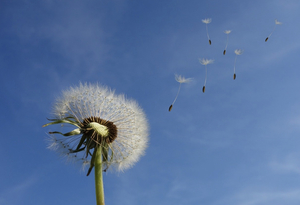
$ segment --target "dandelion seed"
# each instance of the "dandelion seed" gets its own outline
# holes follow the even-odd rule
[[[236,55],[234,65],[234,73],[233,77],[234,81],[236,78],[236,74],[235,70],[237,70],[235,68],[237,56],[242,54],[243,52],[243,50],[239,49],[237,49],[234,51]]]
[[[225,30],[224,32],[227,36],[227,39],[225,48],[223,52],[223,55],[227,54],[226,53],[226,51],[228,44],[229,37],[228,34],[232,33],[231,32],[231,30]]]
[[[210,18],[206,18],[208,19],[203,19],[202,22],[206,24],[206,30],[209,43],[211,46],[211,42],[208,31],[208,27],[207,24],[211,23],[212,19]]]
[[[188,83],[192,80],[191,78],[187,78],[187,79],[184,77],[180,75],[175,75],[175,80],[180,83],[179,86],[177,94],[172,104],[170,105],[169,110],[170,111],[171,111],[174,104],[177,99],[178,96],[180,91],[181,85],[183,83]]]
[[[275,20],[275,25],[272,31],[269,35],[265,40],[265,42],[267,42],[269,38],[275,30],[275,29],[277,25],[281,25],[282,23],[283,22],[279,22],[276,18]]]
[[[113,168],[118,171],[122,171],[129,168],[135,164],[144,153],[148,142],[148,124],[144,113],[135,101],[126,99],[123,95],[117,95],[108,88],[97,85],[80,84],[80,86],[72,88],[64,92],[62,97],[57,100],[54,109],[54,119],[50,119],[51,122],[42,127],[58,124],[68,124],[74,126],[74,130],[66,133],[56,132],[50,132],[51,135],[48,148],[58,151],[62,155],[76,162],[80,161],[83,166],[89,165],[89,169],[87,174],[88,176],[95,166],[95,174],[96,194],[97,204],[104,204],[104,198],[102,174],[103,169],[102,165],[105,167],[104,172],[109,168]]]
[[[205,80],[202,90],[203,94],[205,92],[205,88],[207,79],[207,65],[212,63],[215,61],[213,60],[206,59],[202,58],[204,59],[199,59],[199,62],[203,65],[205,65],[206,75],[205,76]]]

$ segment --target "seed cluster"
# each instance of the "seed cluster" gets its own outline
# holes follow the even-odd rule
[[[112,143],[117,137],[117,129],[116,125],[112,122],[102,119],[98,117],[90,117],[88,118],[84,118],[84,119],[81,125],[83,132],[84,135],[89,136],[93,136],[91,137],[94,142],[98,144],[102,144],[103,141],[108,144]],[[100,136],[92,129],[88,126],[91,122],[95,122],[105,126],[108,128],[109,132],[108,136],[104,138],[105,137]]]

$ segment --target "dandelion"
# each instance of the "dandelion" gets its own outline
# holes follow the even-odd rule
[[[202,58],[204,59],[199,59],[199,62],[203,65],[205,65],[206,72],[204,85],[202,90],[204,94],[205,91],[205,89],[207,78],[207,65],[212,63],[215,61],[213,60],[209,59],[211,60],[206,59]]]
[[[57,132],[50,132],[50,140],[49,148],[58,151],[61,155],[65,156],[69,159],[74,159],[81,162],[83,166],[89,165],[87,177],[95,166],[95,181],[97,205],[104,205],[104,197],[102,171],[112,168],[118,171],[122,171],[129,168],[135,164],[144,153],[147,146],[148,138],[148,124],[145,115],[142,110],[135,101],[126,99],[123,95],[117,95],[108,88],[97,85],[80,84],[80,86],[72,88],[64,92],[62,97],[57,100],[53,111],[54,115],[54,119],[49,119],[51,122],[42,127],[58,124],[68,124],[76,128],[66,133]]]
[[[211,42],[208,31],[208,27],[207,24],[211,23],[212,19],[210,18],[206,18],[208,19],[203,19],[202,22],[206,24],[206,29],[207,35],[209,42],[210,46],[211,44]]]
[[[180,91],[181,85],[183,83],[188,83],[192,80],[191,78],[187,78],[187,79],[184,77],[180,75],[175,75],[175,80],[180,83],[179,86],[177,94],[172,104],[170,105],[169,110],[170,111],[171,111],[174,104],[177,99],[178,96]]]
[[[228,34],[232,33],[231,32],[231,30],[225,30],[224,32],[227,36],[227,39],[225,48],[223,52],[223,55],[227,54],[226,53],[226,51],[228,44],[229,37]]]
[[[236,78],[235,67],[237,56],[242,54],[243,52],[243,50],[239,49],[237,49],[234,51],[236,55],[234,65],[234,73],[233,78],[235,81]]]
[[[277,25],[281,25],[282,23],[283,22],[279,22],[276,18],[275,20],[275,25],[272,31],[269,35],[265,40],[265,42],[267,42],[270,36],[271,36],[275,29]]]

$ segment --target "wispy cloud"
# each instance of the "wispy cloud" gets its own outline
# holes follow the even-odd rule
[[[249,190],[238,193],[236,195],[229,199],[227,199],[221,202],[216,203],[218,204],[222,204],[241,205],[280,205],[285,204],[294,205],[298,205],[300,200],[300,189],[297,189],[293,190],[270,191]]]
[[[293,173],[300,174],[300,160],[299,155],[293,154],[289,154],[288,156],[282,159],[275,159],[269,163],[270,168],[274,171],[277,172],[289,174]]]
[[[182,195],[182,192],[184,192],[188,190],[188,186],[187,185],[183,180],[182,180],[177,179],[173,180],[171,185],[166,195],[166,197],[176,199],[181,199]]]
[[[20,204],[24,195],[30,190],[30,188],[36,184],[38,180],[38,178],[36,175],[32,175],[22,181],[18,184],[17,184],[10,186],[10,184],[8,184],[4,187],[8,187],[0,193],[0,204],[4,204],[3,205],[7,204],[12,205],[17,204],[15,205]],[[2,186],[4,186],[3,183]]]
[[[187,178],[183,177],[178,177],[180,178],[175,177],[170,183],[166,193],[166,201],[168,201],[169,202],[165,204],[194,204],[199,202],[203,200],[203,198],[207,197],[208,191],[207,192],[207,187],[202,186],[204,185],[197,184],[194,182],[198,180],[191,180]]]
[[[104,13],[102,4],[93,5],[100,8],[97,12],[93,13],[88,5],[84,4],[79,1],[75,1],[70,4],[65,2],[61,3],[60,6],[51,3],[38,5],[32,4],[18,14],[13,21],[13,26],[10,27],[10,32],[14,35],[18,36],[19,40],[25,45],[30,44],[32,53],[35,49],[40,53],[44,53],[48,55],[55,55],[56,59],[50,65],[55,65],[60,68],[60,71],[73,71],[68,74],[69,77],[73,72],[75,76],[77,70],[84,71],[84,77],[92,76],[97,71],[105,69],[101,65],[107,60],[112,58],[111,53],[113,49],[113,45],[117,40],[113,37],[117,31],[118,26],[113,26],[114,20],[120,18],[126,8],[126,3],[119,2],[111,2],[106,4],[112,4],[119,13],[113,16],[114,19],[108,19]],[[43,14],[35,18],[40,20],[33,20],[23,17],[34,15],[36,10],[41,10],[45,13],[51,11],[51,18]],[[26,47],[24,50],[29,49]]]
[[[264,58],[265,63],[271,63],[283,61],[281,60],[284,59],[289,55],[300,49],[300,41],[294,41],[285,46],[280,48],[281,49],[274,49],[274,51],[267,54],[266,55]]]

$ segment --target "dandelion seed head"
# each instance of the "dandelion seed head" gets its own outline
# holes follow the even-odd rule
[[[175,80],[180,83],[188,83],[193,79],[191,78],[186,78],[183,76],[175,74]]]
[[[237,49],[234,51],[236,55],[241,55],[244,51],[240,49]]]
[[[275,20],[275,24],[277,25],[281,25],[282,23],[283,22],[279,22],[276,18]]]
[[[210,18],[205,18],[207,19],[202,19],[202,22],[206,24],[207,24],[211,23],[212,19]]]
[[[224,33],[226,34],[230,34],[231,32],[231,30],[225,30]]]
[[[206,65],[210,64],[214,62],[215,61],[211,59],[207,59],[203,58],[204,59],[199,59],[199,61],[202,65]]]
[[[111,168],[120,171],[127,169],[134,165],[144,153],[148,143],[148,123],[144,112],[134,100],[127,99],[122,95],[118,95],[113,91],[106,87],[97,85],[87,84],[81,84],[77,87],[72,87],[64,92],[62,96],[57,99],[53,112],[56,120],[54,123],[62,121],[73,125],[80,129],[80,133],[74,131],[64,134],[57,132],[51,132],[63,136],[59,137],[51,135],[48,148],[55,150],[71,161],[80,161],[84,166],[91,161],[91,154],[96,146],[101,146],[103,154],[103,164],[106,168]]]

